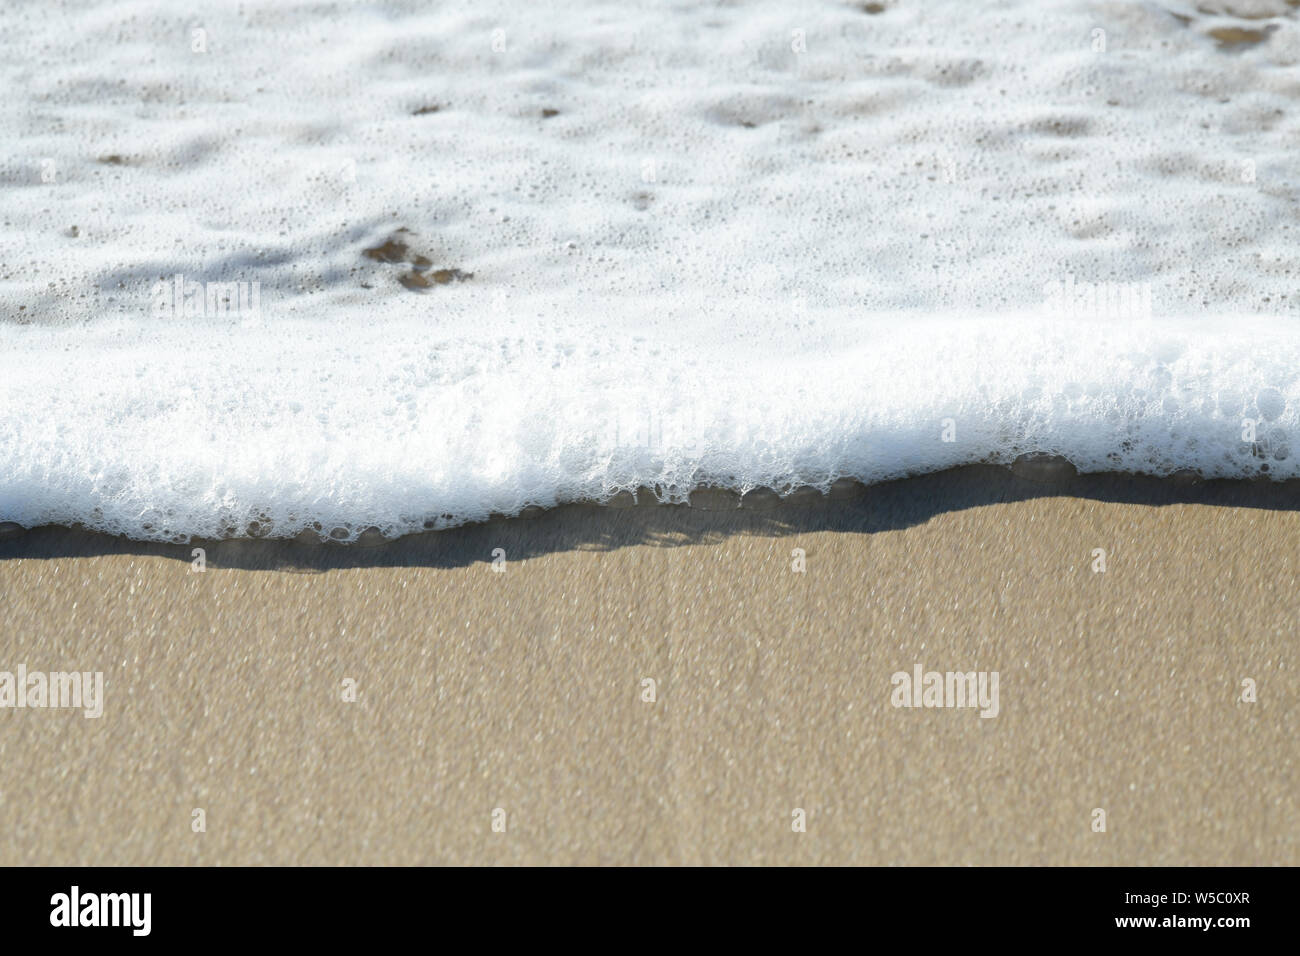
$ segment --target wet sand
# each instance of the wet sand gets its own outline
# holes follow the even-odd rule
[[[190,546],[147,545],[62,529],[39,529],[0,543],[0,669],[104,671],[104,717],[67,710],[0,710],[0,864],[675,864],[1300,864],[1296,636],[1300,607],[1300,496],[1292,486],[1092,478],[1041,486],[988,467],[882,485],[852,499],[759,513],[668,508],[571,508],[366,548],[245,541],[206,544],[207,571],[193,571]],[[975,709],[892,707],[893,673],[926,670],[999,672],[999,715],[983,720]],[[1243,679],[1255,681],[1257,701],[1241,702]],[[206,832],[192,832],[194,809],[205,810]],[[1106,832],[1093,832],[1094,809],[1106,810]],[[343,701],[344,679],[356,680],[357,701]],[[805,811],[806,832],[792,832],[795,808]],[[494,809],[505,810],[506,832],[493,832]],[[505,550],[505,573],[492,571],[495,548]],[[1094,548],[1105,549],[1106,571],[1094,572]],[[793,572],[794,549],[803,549],[807,571]]]

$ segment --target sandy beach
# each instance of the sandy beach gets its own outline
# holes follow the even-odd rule
[[[1300,0],[652,2],[292,3],[252,0],[178,11],[158,0],[91,0],[72,9],[13,3],[0,12],[0,127],[6,134],[0,275],[0,866],[1300,866],[1300,222]],[[905,906],[1026,936],[1144,927],[1165,892],[1186,929],[1284,925],[1246,901],[1251,881],[1059,872],[1087,890],[1031,905],[1014,888],[1060,886],[1037,872],[953,878],[1008,900],[958,919],[929,881]],[[16,869],[36,904],[13,898],[5,928],[112,929],[128,887]],[[257,911],[193,871],[129,875],[166,926],[251,932]],[[295,878],[306,905],[233,877],[299,944],[303,923],[280,915],[356,897],[331,871],[326,894]],[[423,921],[425,909],[395,894],[378,905]]]
[[[0,543],[0,669],[103,671],[103,717],[31,708],[0,711],[0,864],[1300,864],[1296,643],[1299,517],[1289,485],[1163,482],[1100,477],[1042,486],[994,468],[973,468],[869,488],[854,498],[760,512],[676,507],[575,508],[362,547],[245,541],[176,546],[143,544],[64,529],[37,529]],[[999,673],[999,710],[893,707],[891,676],[914,670]],[[194,570],[192,547],[204,546],[207,570]],[[505,572],[492,570],[495,548],[504,549]]]

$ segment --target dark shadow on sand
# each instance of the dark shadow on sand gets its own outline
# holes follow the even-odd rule
[[[194,548],[204,548],[208,568],[312,572],[361,567],[458,567],[492,560],[493,549],[502,548],[511,561],[571,550],[606,551],[637,544],[664,547],[718,541],[733,535],[787,536],[819,531],[868,534],[911,527],[942,513],[994,504],[1048,497],[1070,497],[1155,507],[1182,504],[1292,511],[1300,510],[1300,481],[1211,481],[1191,483],[1129,475],[1085,475],[1050,484],[1029,481],[1002,467],[977,465],[860,488],[860,493],[805,505],[782,504],[768,510],[712,511],[683,506],[602,507],[593,505],[565,505],[531,518],[508,519],[413,535],[372,546],[270,539],[198,540],[188,544],[156,544],[64,527],[36,528],[0,543],[0,561],[17,558],[51,559],[105,555],[157,555],[190,563]]]

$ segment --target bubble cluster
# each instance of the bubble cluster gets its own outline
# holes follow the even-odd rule
[[[697,487],[782,494],[1042,452],[1067,457],[1078,469],[1286,478],[1297,472],[1297,168],[1294,64],[1300,54],[1300,10],[1285,0],[1106,5],[1060,0],[977,5],[965,1],[641,6],[612,13],[592,4],[471,1],[426,8],[397,3],[301,10],[258,1],[180,18],[156,3],[98,4],[73,29],[43,6],[6,11],[0,46],[14,82],[0,109],[11,150],[0,162],[6,202],[0,214],[0,521],[77,523],[143,538],[305,534],[351,541],[371,527],[389,535],[649,488],[664,501],[686,501]],[[155,288],[257,284],[259,315],[156,313]],[[1150,314],[1097,315],[1097,288],[1150,306]]]

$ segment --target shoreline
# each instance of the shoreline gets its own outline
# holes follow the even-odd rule
[[[323,568],[378,566],[398,562],[456,563],[478,539],[522,534],[557,549],[634,544],[649,537],[742,534],[788,535],[823,530],[870,533],[911,526],[948,511],[1048,498],[1074,498],[1151,507],[1186,505],[1300,512],[1300,479],[1203,479],[1188,472],[1165,478],[1121,473],[1076,474],[1063,458],[1044,459],[1026,466],[972,465],[870,485],[841,478],[826,495],[807,487],[783,498],[765,488],[744,496],[713,486],[695,489],[688,504],[664,503],[642,497],[634,503],[569,502],[549,508],[530,506],[517,516],[495,515],[488,520],[387,538],[370,529],[351,541],[332,540],[307,532],[291,537],[201,538],[174,543],[136,539],[72,525],[46,525],[24,529],[12,524],[0,538],[0,559],[111,554],[158,555],[191,562],[193,548],[204,548],[207,561],[248,570],[317,565]],[[584,530],[599,524],[598,540],[584,541]]]
[[[142,545],[51,528],[0,546],[0,602],[6,611],[0,670],[103,673],[102,717],[33,708],[0,713],[0,864],[960,864],[1300,864],[1294,621],[1300,616],[1300,513],[1274,488],[1204,486],[1178,490],[1216,503],[1170,502],[1168,486],[1031,486],[1001,471],[913,479],[865,496],[775,516],[671,509],[579,509],[419,536],[375,548],[219,541],[196,574],[188,546]],[[918,685],[906,707],[894,704],[898,674],[930,674],[987,674],[997,707],[934,707]],[[1109,814],[1106,833],[1091,830],[1095,809]],[[206,831],[191,830],[193,810],[205,810]],[[804,811],[805,832],[791,831],[794,810]],[[506,574],[491,570],[500,547]],[[1244,678],[1258,697],[1241,701]]]

